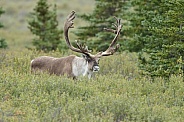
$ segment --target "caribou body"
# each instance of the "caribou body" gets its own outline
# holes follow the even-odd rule
[[[95,58],[93,61],[88,62],[88,61],[89,60],[84,57],[80,57],[73,55],[72,55],[65,57],[57,58],[46,56],[42,56],[35,59],[31,61],[31,66],[32,72],[42,71],[43,72],[47,71],[48,72],[51,74],[61,75],[65,75],[65,74],[70,77],[72,77],[74,78],[78,76],[83,75],[83,76],[88,75],[88,78],[91,78],[93,72],[95,72],[99,71],[99,67],[97,61],[98,63],[98,59]]]
[[[118,43],[115,47],[115,44],[120,33],[122,26],[119,19],[117,19],[116,17],[117,23],[113,25],[116,27],[116,30],[104,28],[107,31],[112,32],[116,34],[109,47],[106,51],[102,52],[99,52],[96,54],[95,55],[91,54],[87,47],[87,46],[80,44],[77,41],[76,43],[78,48],[72,46],[70,42],[68,34],[69,28],[73,28],[73,21],[75,17],[75,13],[73,10],[68,16],[65,23],[64,28],[64,34],[66,42],[68,46],[71,50],[75,52],[82,53],[83,55],[82,57],[74,56],[76,55],[71,55],[66,57],[56,58],[48,56],[43,56],[36,58],[31,61],[31,71],[33,72],[42,71],[40,72],[45,72],[45,71],[51,74],[62,75],[66,75],[69,77],[76,78],[77,76],[84,75],[82,76],[88,75],[88,78],[92,78],[91,77],[94,71],[95,72],[99,71],[99,60],[102,56],[106,56],[113,55],[119,47]]]

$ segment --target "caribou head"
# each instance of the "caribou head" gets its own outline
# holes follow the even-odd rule
[[[70,28],[73,28],[73,24],[74,24],[73,20],[75,19],[75,11],[72,11],[68,16],[65,22],[64,27],[64,36],[67,44],[70,49],[75,52],[82,53],[83,56],[81,57],[77,57],[79,56],[72,55],[65,57],[57,58],[46,56],[42,56],[35,59],[31,61],[31,67],[32,71],[47,71],[51,74],[62,75],[66,74],[67,76],[75,78],[80,75],[84,75],[82,76],[88,75],[88,78],[92,78],[91,77],[94,71],[95,72],[99,71],[99,59],[103,56],[108,56],[112,55],[116,52],[119,47],[119,44],[116,44],[117,39],[120,33],[122,26],[120,21],[121,20],[115,17],[116,21],[116,25],[115,23],[114,25],[116,29],[110,29],[104,28],[104,30],[115,33],[115,36],[110,45],[106,51],[98,52],[99,53],[93,55],[89,49],[88,51],[88,47],[79,43],[80,42],[76,41],[76,47],[73,46],[70,41],[68,33]]]

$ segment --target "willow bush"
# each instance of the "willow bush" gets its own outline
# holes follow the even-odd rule
[[[178,122],[184,120],[183,105],[183,100],[184,84],[181,76],[171,76],[170,83],[161,78],[157,78],[153,83],[149,78],[140,76],[138,73],[136,54],[128,53],[117,54],[113,56],[102,58],[100,62],[101,69],[99,73],[95,73],[95,77],[90,80],[85,77],[81,77],[77,80],[73,80],[63,76],[58,76],[45,74],[45,73],[38,75],[31,74],[30,69],[30,61],[34,58],[40,55],[51,55],[57,57],[62,57],[60,56],[71,54],[71,52],[66,53],[52,52],[48,53],[24,50],[21,53],[9,51],[3,52],[1,50],[0,55],[4,57],[0,59],[0,98],[0,121],[32,121],[36,122],[47,121],[52,121],[56,122],[61,121],[158,121],[163,122],[174,121]]]

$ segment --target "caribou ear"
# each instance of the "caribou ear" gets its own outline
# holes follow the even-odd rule
[[[82,56],[85,60],[86,59],[86,55],[84,54],[82,54]]]
[[[90,61],[91,59],[92,58],[88,55],[84,54],[82,54],[82,56],[86,61]]]

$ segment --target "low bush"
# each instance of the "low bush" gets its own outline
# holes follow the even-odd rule
[[[4,122],[12,121],[16,122],[21,121],[39,122],[46,121],[50,122],[67,121],[83,122],[90,121],[114,121],[118,122],[123,121],[133,121],[166,122],[180,122],[184,120],[184,85],[182,77],[178,76],[171,76],[170,81],[168,82],[160,78],[156,79],[153,83],[149,78],[139,76],[137,65],[136,54],[124,53],[102,58],[100,62],[101,69],[99,73],[95,73],[95,76],[89,80],[85,77],[81,77],[77,80],[73,80],[63,76],[58,76],[45,74],[35,75],[30,73],[30,61],[35,57],[42,55],[49,55],[59,57],[66,54],[61,54],[57,52],[46,53],[23,50],[22,52],[2,51],[0,53],[0,117],[0,121],[6,121]]]

